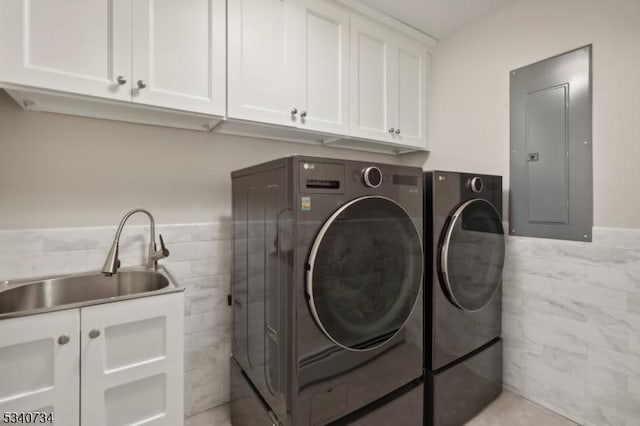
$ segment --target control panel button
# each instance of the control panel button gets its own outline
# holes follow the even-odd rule
[[[376,188],[380,186],[382,182],[382,174],[381,170],[377,167],[371,166],[373,167],[367,167],[363,172],[363,178],[365,185],[371,188]]]
[[[478,193],[482,192],[483,188],[483,182],[482,178],[478,177],[473,177],[470,181],[470,188],[474,193]]]

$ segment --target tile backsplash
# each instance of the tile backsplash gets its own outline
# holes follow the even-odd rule
[[[516,237],[507,237],[507,260],[503,283],[503,335],[505,343],[505,385],[526,397],[582,424],[597,426],[611,425],[622,426],[640,425],[640,230],[595,228],[592,243]]]
[[[231,225],[229,220],[218,223],[209,223],[166,225],[158,225],[155,232],[162,234],[170,254],[168,258],[160,261],[185,289],[185,416],[188,417],[227,402],[229,398],[229,367],[231,324],[231,308],[227,306],[226,296],[229,292],[231,264]],[[113,240],[117,227],[47,229],[0,231],[0,280],[25,278],[79,272],[100,270]],[[149,226],[127,226],[122,233],[119,256],[123,267],[145,264],[149,237]]]
[[[640,424],[640,230],[594,228],[593,243],[514,237],[507,238],[507,258],[503,288],[503,334],[505,341],[505,385],[512,390],[582,424],[627,426]],[[231,326],[231,310],[225,303],[229,291],[231,264],[231,221],[218,223],[159,225],[156,231],[162,234],[172,255],[162,262],[186,290],[185,323],[185,416],[190,417],[229,400],[229,365]],[[100,269],[113,239],[116,227],[0,231],[0,279],[23,278]],[[120,257],[125,266],[145,263],[148,226],[128,226],[122,234]]]

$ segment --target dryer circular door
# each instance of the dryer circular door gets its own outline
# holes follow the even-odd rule
[[[328,338],[343,348],[356,351],[370,350],[382,345],[398,333],[407,321],[421,293],[423,263],[421,237],[410,215],[398,204],[390,199],[379,196],[366,196],[349,202],[334,212],[321,228],[311,248],[308,265],[306,288],[311,311],[318,325]]]
[[[471,312],[480,310],[493,298],[501,284],[505,255],[505,244],[504,233],[499,213],[491,203],[483,199],[472,199],[459,206],[452,215],[443,237],[440,258],[440,271],[448,297],[460,309]]]

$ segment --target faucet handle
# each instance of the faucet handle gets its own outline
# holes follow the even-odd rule
[[[166,247],[162,235],[159,235],[161,248],[160,250],[157,250],[155,241],[151,241],[149,248],[149,259],[148,268],[155,268],[158,260],[165,258],[169,256],[169,251]]]
[[[161,252],[163,257],[168,257],[170,253],[168,249],[166,247],[163,238],[161,234],[159,234],[160,243],[161,247]]]

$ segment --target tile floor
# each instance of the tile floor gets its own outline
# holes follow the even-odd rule
[[[566,418],[537,404],[511,392],[503,391],[502,395],[472,420],[465,425],[468,426],[571,426],[576,426],[577,424]]]
[[[466,424],[466,426],[574,426],[577,424],[518,395],[505,391],[501,396],[475,418]],[[185,422],[185,426],[226,426],[231,425],[228,405],[223,405],[190,418]]]
[[[229,409],[228,403],[197,415],[191,417],[186,420],[184,426],[227,426],[231,425]]]

